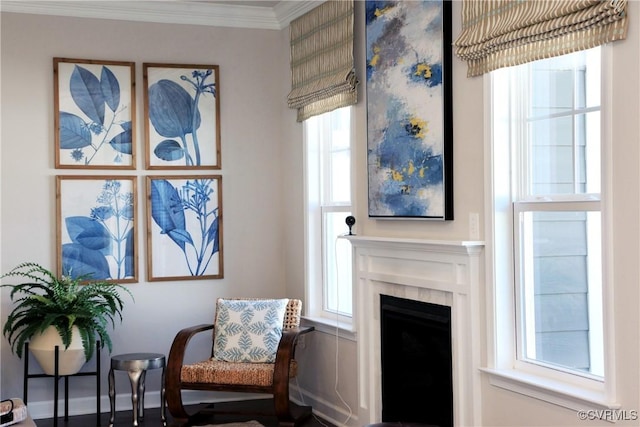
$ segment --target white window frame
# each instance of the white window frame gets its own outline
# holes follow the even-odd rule
[[[511,197],[513,193],[511,186],[509,137],[493,126],[494,120],[492,74],[484,74],[485,179],[486,261],[488,347],[487,366],[481,370],[488,375],[490,384],[528,396],[578,411],[586,409],[617,409],[621,405],[616,402],[614,357],[613,292],[612,255],[609,250],[612,225],[610,212],[611,202],[607,196],[611,191],[611,182],[607,171],[611,170],[611,106],[612,101],[611,60],[611,50],[609,46],[602,46],[601,150],[602,188],[600,205],[602,225],[602,309],[604,356],[603,364],[604,378],[574,375],[542,365],[527,363],[525,367],[518,359],[516,301],[514,281],[514,229]]]
[[[312,141],[312,136],[308,134],[307,124],[303,123],[305,147],[304,151],[305,177],[305,286],[306,320],[314,324],[318,330],[330,333],[335,333],[337,328],[345,337],[355,339],[353,334],[355,326],[353,315],[355,301],[352,299],[351,314],[346,314],[326,309],[327,290],[325,288],[328,284],[325,278],[328,274],[327,254],[335,250],[345,250],[348,254],[348,263],[342,259],[338,259],[336,269],[348,269],[349,283],[340,282],[337,286],[349,286],[351,295],[353,295],[353,289],[351,269],[351,248],[348,240],[336,237],[335,241],[329,242],[323,241],[322,232],[327,214],[334,213],[344,213],[344,217],[353,215],[354,189],[354,127],[355,119],[353,107],[344,107],[349,109],[350,115],[350,162],[351,172],[350,182],[344,184],[350,186],[351,194],[350,202],[339,202],[331,204],[323,204],[323,200],[329,200],[328,188],[329,178],[322,178],[320,183],[313,181],[315,177],[323,176],[324,168],[320,160],[327,157],[326,147]],[[346,235],[348,229],[345,222],[344,229]]]

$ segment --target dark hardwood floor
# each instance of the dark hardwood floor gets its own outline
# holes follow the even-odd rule
[[[213,415],[207,412],[211,404],[188,406],[188,413],[200,413],[189,426],[195,426],[209,424],[220,424],[255,420],[267,427],[278,427],[277,419],[273,416],[242,414],[217,414]],[[214,404],[215,410],[220,411],[247,411],[267,413],[272,411],[272,399],[260,399],[238,402],[228,402]],[[59,416],[57,427],[90,427],[95,426],[97,422],[95,414],[90,415],[72,416],[65,423],[64,416]],[[139,423],[140,427],[161,427],[160,408],[147,408],[144,419]],[[114,427],[132,427],[132,410],[116,412]],[[312,415],[299,427],[335,427],[330,423]],[[40,419],[35,421],[38,427],[54,427],[54,419]],[[108,427],[109,423],[109,413],[102,412],[101,417],[101,426]],[[167,410],[167,427],[173,427],[177,425]]]

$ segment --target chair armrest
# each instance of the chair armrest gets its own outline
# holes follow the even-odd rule
[[[295,355],[295,349],[298,338],[302,335],[313,331],[315,328],[311,326],[307,327],[299,327],[283,330],[282,337],[279,344],[276,356],[274,371],[274,385],[278,387],[277,383],[281,381],[286,381],[288,384],[290,364]]]
[[[181,329],[176,335],[173,341],[168,357],[166,375],[166,389],[179,390],[181,369],[183,364],[187,346],[192,337],[197,334],[214,328],[214,324],[201,324]]]
[[[315,329],[312,325],[307,327],[299,327],[283,330],[276,357],[276,360],[281,357],[284,358],[293,359],[298,338],[302,335],[311,332]],[[286,366],[288,367],[288,362]]]
[[[292,328],[284,330],[283,331],[283,335],[286,333],[292,333],[296,335],[296,339],[301,335],[311,332],[315,330],[315,327],[311,326],[304,326],[300,327]]]
[[[181,371],[187,346],[192,337],[197,334],[214,328],[214,324],[201,324],[182,329],[176,335],[174,339],[169,353],[165,375],[165,398],[170,412],[175,419],[188,419],[189,416],[184,407],[182,402],[181,391]]]

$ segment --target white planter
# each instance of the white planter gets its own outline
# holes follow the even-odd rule
[[[80,333],[77,327],[72,327],[72,340],[69,347],[65,349],[61,338],[56,328],[51,326],[41,334],[32,337],[29,343],[29,349],[39,363],[45,374],[51,375],[55,375],[55,345],[59,346],[59,363],[58,372],[60,376],[72,375],[78,372],[86,362],[84,354],[84,349]]]

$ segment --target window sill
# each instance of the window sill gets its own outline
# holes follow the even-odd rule
[[[314,326],[316,331],[336,336],[352,341],[356,341],[356,337],[357,335],[351,323],[336,321],[338,320],[319,317],[302,316],[303,324],[306,326]]]
[[[621,405],[608,398],[605,391],[591,390],[561,382],[509,369],[480,368],[480,370],[488,375],[490,384],[508,390],[544,401],[577,411],[592,409],[596,410],[611,409],[618,409]]]

